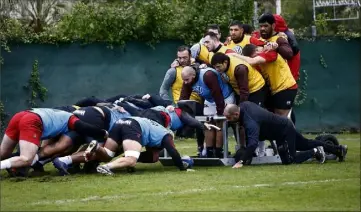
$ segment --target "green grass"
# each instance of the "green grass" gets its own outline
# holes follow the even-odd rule
[[[318,164],[314,162],[298,165],[285,166],[281,165],[268,165],[250,166],[237,170],[226,167],[195,167],[196,172],[178,172],[175,167],[163,167],[160,163],[154,164],[139,164],[135,173],[129,174],[124,171],[119,171],[116,176],[112,177],[94,174],[88,175],[75,175],[63,177],[58,176],[51,164],[45,166],[50,175],[25,179],[17,178],[8,178],[6,172],[1,171],[1,210],[31,211],[48,210],[56,211],[63,210],[90,210],[135,211],[146,210],[167,211],[196,210],[201,211],[220,210],[235,211],[265,210],[334,211],[360,211],[360,135],[339,135],[340,143],[349,145],[349,151],[345,162],[329,161],[324,164]],[[196,142],[192,140],[177,141],[177,146],[182,154],[194,155]],[[311,134],[306,137],[316,137]]]

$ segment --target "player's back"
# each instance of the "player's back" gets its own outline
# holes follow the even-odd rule
[[[158,123],[154,121],[147,118],[137,117],[132,117],[130,118],[136,120],[139,124],[141,128],[142,132],[142,146],[155,147],[160,146],[163,138],[166,134],[170,134],[168,130]]]
[[[69,131],[68,127],[68,123],[69,119],[73,114],[72,114],[68,112],[56,109],[46,108],[34,108],[30,110],[30,111],[39,115],[42,120],[43,124],[43,133],[41,139],[45,139],[53,137],[59,134],[65,133]]]

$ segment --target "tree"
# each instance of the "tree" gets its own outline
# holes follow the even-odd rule
[[[39,32],[43,31],[43,28],[53,24],[60,20],[61,16],[68,11],[69,11],[74,1],[68,0],[1,0],[0,8],[1,10],[1,18],[14,18],[19,20],[23,23],[33,28],[35,32]]]

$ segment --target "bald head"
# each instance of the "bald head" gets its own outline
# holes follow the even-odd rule
[[[238,106],[234,104],[227,104],[224,110],[224,114],[223,114],[227,119],[229,121],[237,121],[239,118],[240,110],[239,106]]]
[[[185,66],[182,70],[181,75],[183,82],[186,84],[192,83],[192,82],[196,75],[196,73],[195,69],[189,66]]]

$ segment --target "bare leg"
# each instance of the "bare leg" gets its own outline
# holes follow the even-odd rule
[[[50,144],[40,149],[38,155],[40,159],[45,158],[51,157],[57,155],[55,154],[60,154],[65,152],[67,150],[72,147],[72,140],[69,136],[65,135],[62,135],[58,141],[52,144]]]
[[[117,169],[125,167],[129,168],[130,167],[134,167],[136,164],[140,154],[142,147],[140,143],[136,141],[132,140],[124,140],[122,143],[124,150],[125,155],[124,157],[120,157],[113,161],[104,165],[101,165],[97,167],[97,171],[100,173],[108,175],[112,175],[111,169]]]
[[[3,138],[2,143],[0,145],[0,156],[1,160],[2,160],[6,159],[10,157],[13,151],[18,143],[18,141],[14,141],[9,137],[5,134]]]
[[[30,166],[38,150],[38,146],[30,142],[24,140],[20,140],[19,142],[20,150],[20,156],[17,156],[1,161],[1,169],[10,168],[17,168]]]

